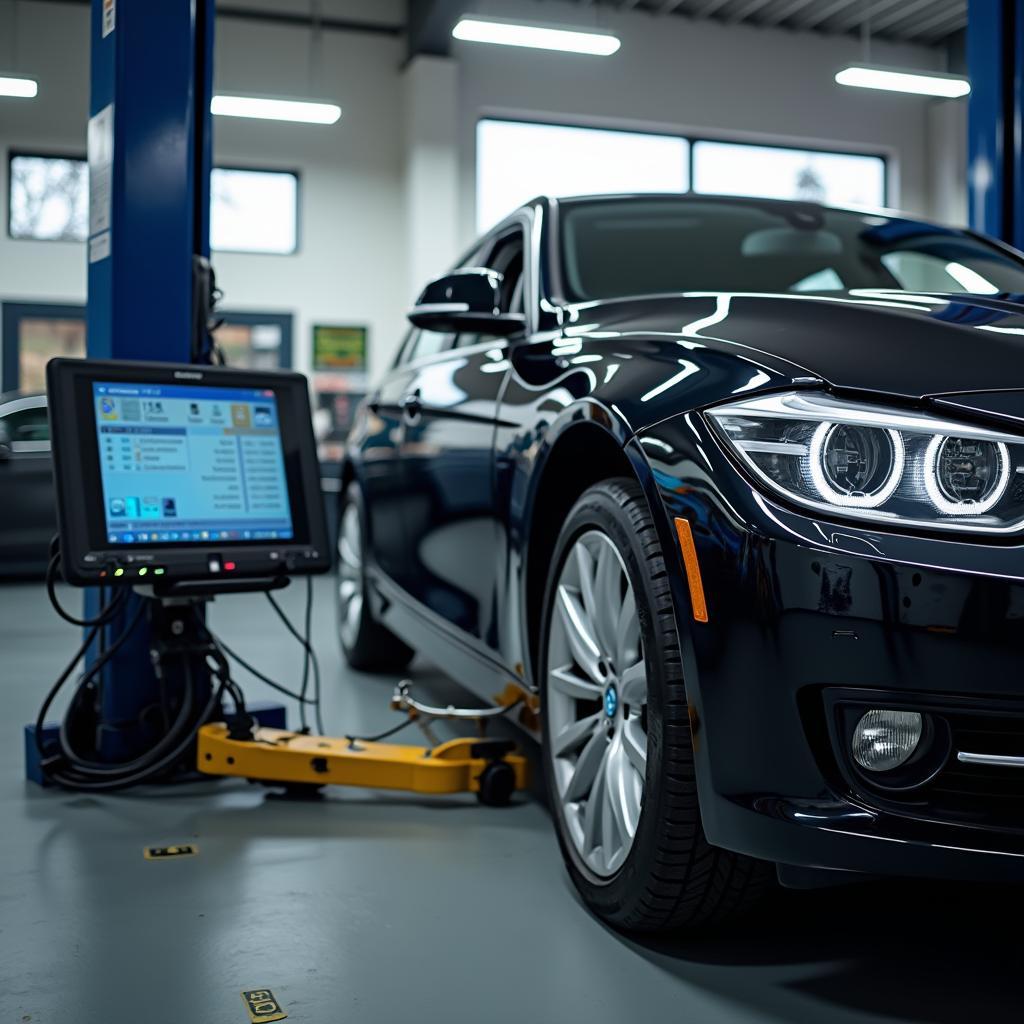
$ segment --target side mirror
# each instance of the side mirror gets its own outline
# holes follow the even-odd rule
[[[525,328],[525,318],[522,314],[500,313],[500,298],[504,275],[486,268],[464,268],[429,283],[407,316],[416,327],[439,332],[476,332],[504,336],[513,334]]]

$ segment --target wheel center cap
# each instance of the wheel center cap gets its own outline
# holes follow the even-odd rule
[[[618,696],[616,686],[613,684],[606,689],[604,696],[604,707],[605,713],[608,718],[614,718],[618,705]]]

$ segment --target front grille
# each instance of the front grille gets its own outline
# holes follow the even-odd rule
[[[961,763],[957,759],[957,751],[1024,757],[1024,713],[995,712],[991,713],[956,711],[942,713],[952,730],[952,750],[946,764],[934,779],[924,787],[920,794],[944,819],[977,825],[1024,830],[1024,768]]]

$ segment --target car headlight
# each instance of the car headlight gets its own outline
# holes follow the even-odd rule
[[[835,514],[889,524],[917,525],[935,529],[1005,533],[1024,528],[1024,449],[1024,438],[920,413],[856,403],[813,392],[792,392],[751,398],[709,410],[707,415],[719,434],[760,482],[798,503]]]

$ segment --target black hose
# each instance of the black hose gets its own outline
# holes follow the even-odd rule
[[[55,772],[51,777],[65,788],[82,791],[113,791],[152,780],[160,774],[163,770],[172,766],[185,754],[195,738],[195,732],[191,729],[188,734],[176,748],[146,770],[117,778],[113,778],[100,781],[80,780]],[[219,704],[228,680],[220,677],[219,685],[212,693],[199,718],[199,722],[205,722]],[[186,658],[186,684],[188,689],[195,689],[190,664]]]

